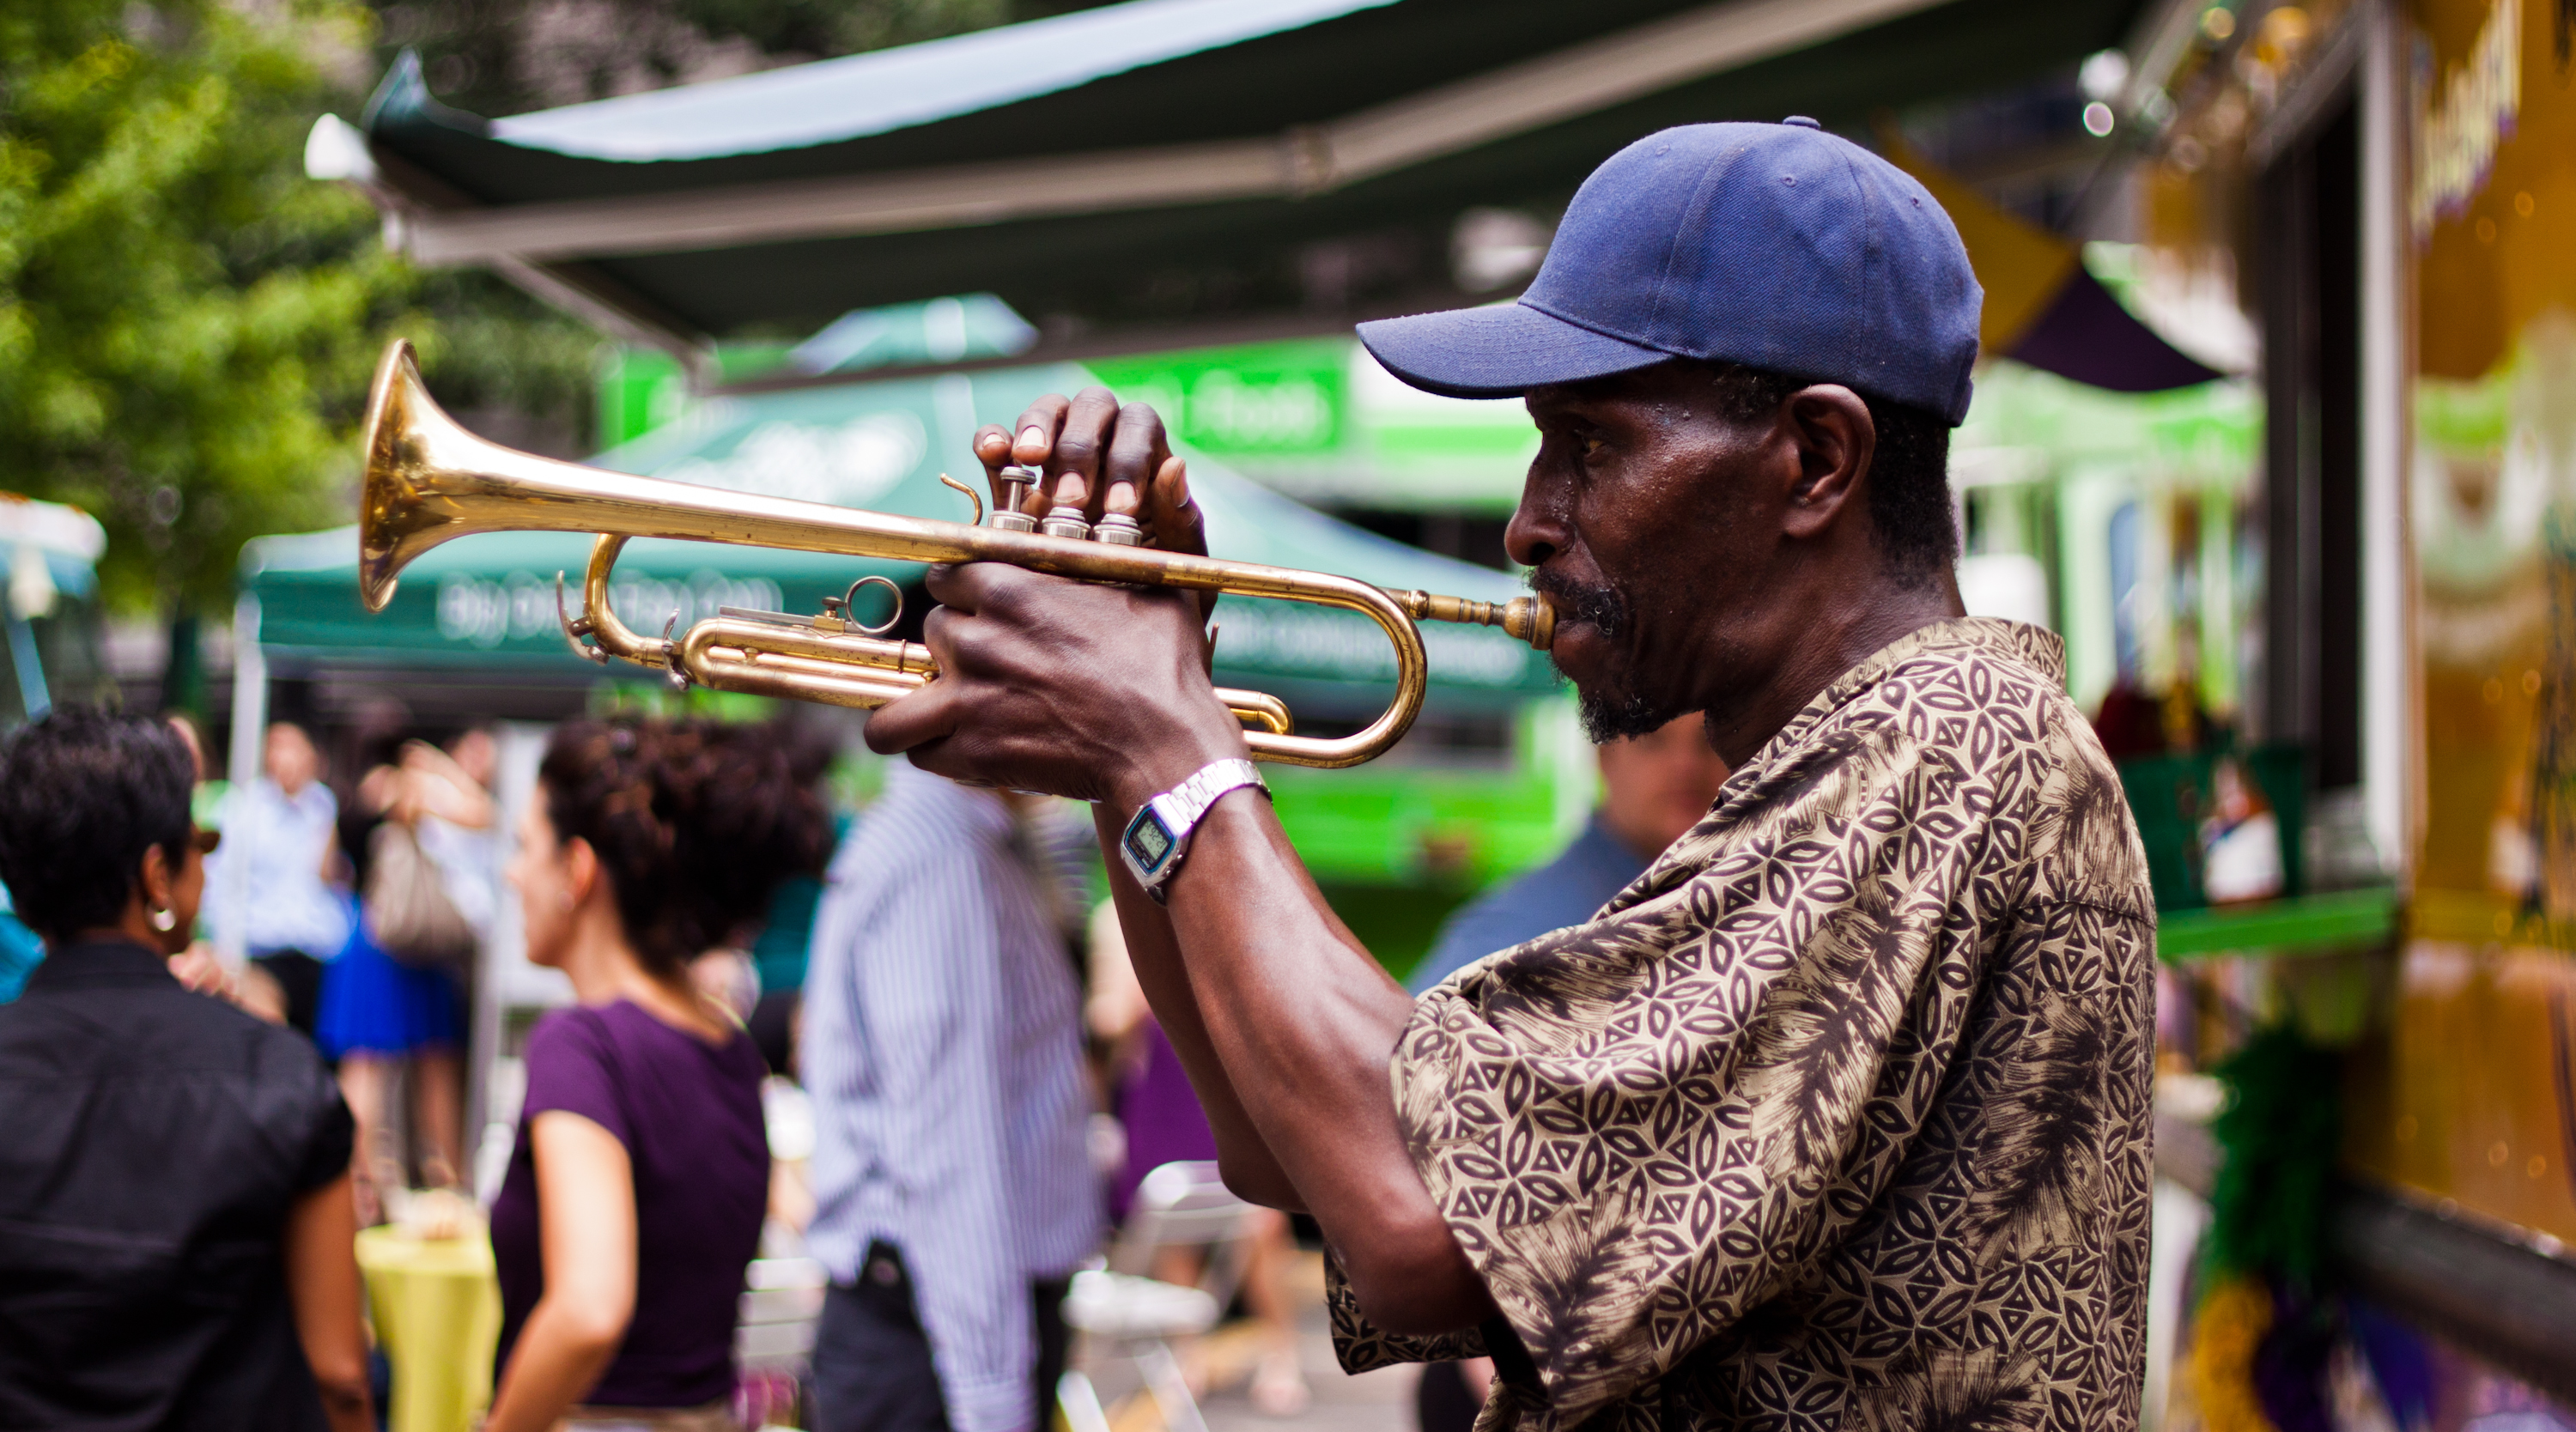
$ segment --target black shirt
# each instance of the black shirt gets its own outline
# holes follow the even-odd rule
[[[294,1329],[281,1252],[287,1217],[296,1197],[336,1180],[350,1165],[354,1128],[343,1100],[309,1041],[177,984],[158,955],[126,942],[97,942],[57,950],[34,972],[20,1001],[0,1008],[0,1429],[322,1428],[322,1407]]]

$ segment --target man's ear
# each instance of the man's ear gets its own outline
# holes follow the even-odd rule
[[[1784,518],[1784,529],[1793,538],[1811,538],[1828,530],[1862,490],[1874,456],[1875,428],[1864,400],[1847,387],[1821,383],[1804,389],[1788,398],[1784,417],[1789,434],[1797,449],[1801,471]]]

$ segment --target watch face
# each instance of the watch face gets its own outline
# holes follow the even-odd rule
[[[1158,816],[1149,810],[1129,830],[1126,838],[1130,853],[1140,866],[1149,872],[1157,868],[1173,849],[1173,838]]]

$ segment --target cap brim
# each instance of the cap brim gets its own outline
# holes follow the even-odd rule
[[[1514,397],[1541,386],[1573,382],[1641,368],[1669,360],[1676,355],[1588,330],[1518,302],[1365,322],[1356,328],[1363,344],[1389,371],[1413,386],[1439,394],[1468,398]]]

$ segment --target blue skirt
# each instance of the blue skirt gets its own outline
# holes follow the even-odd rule
[[[375,944],[352,901],[351,936],[340,955],[324,967],[315,1039],[326,1056],[335,1060],[351,1054],[397,1057],[427,1050],[454,1050],[463,1043],[461,1001],[456,981],[446,968],[403,965]]]

